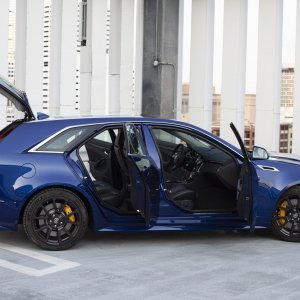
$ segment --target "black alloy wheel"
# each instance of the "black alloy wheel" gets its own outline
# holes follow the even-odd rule
[[[23,217],[23,223],[24,229],[27,235],[35,244],[44,249],[49,250],[64,250],[71,247],[83,237],[87,229],[88,223],[88,216],[86,208],[81,199],[75,194],[69,190],[58,188],[52,188],[37,194],[30,200],[25,209]]]
[[[281,239],[287,241],[296,242],[300,242],[300,187],[294,187],[285,193],[278,202],[273,213],[272,228],[275,235]]]

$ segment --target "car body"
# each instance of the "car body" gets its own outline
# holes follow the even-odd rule
[[[300,234],[300,203],[299,199],[300,171],[300,162],[297,158],[264,155],[258,157],[246,151],[241,139],[233,124],[231,126],[240,145],[240,149],[196,126],[175,120],[138,117],[97,117],[51,118],[40,114],[37,120],[33,114],[25,94],[0,78],[0,92],[24,114],[23,118],[10,124],[0,132],[0,229],[5,230],[17,230],[19,224],[23,224],[25,231],[31,240],[44,249],[53,250],[67,249],[76,243],[84,234],[88,226],[95,231],[235,229],[271,228],[281,239],[298,241]]]

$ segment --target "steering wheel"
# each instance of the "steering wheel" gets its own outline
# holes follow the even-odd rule
[[[184,154],[185,152],[184,145],[182,144],[178,144],[174,149],[172,153],[171,158],[169,162],[169,166],[170,170],[174,171],[175,170],[180,167],[183,160],[185,156]]]

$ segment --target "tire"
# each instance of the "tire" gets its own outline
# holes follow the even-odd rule
[[[69,249],[79,241],[84,235],[88,226],[88,214],[85,206],[82,200],[74,193],[68,190],[61,188],[51,188],[41,192],[32,197],[25,208],[23,218],[23,226],[26,234],[30,240],[43,249],[55,251]]]
[[[280,239],[285,241],[292,242],[300,242],[300,187],[297,186],[292,188],[285,193],[283,195],[279,200],[276,205],[273,212],[272,217],[272,231],[275,236]]]

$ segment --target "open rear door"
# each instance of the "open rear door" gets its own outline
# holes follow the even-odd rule
[[[246,220],[249,224],[252,229],[254,225],[252,216],[253,210],[253,206],[252,183],[252,172],[253,172],[251,163],[247,152],[243,142],[239,133],[233,123],[230,123],[230,126],[236,137],[242,151],[243,157],[244,157],[238,181],[237,192],[237,207],[240,217]]]
[[[133,124],[125,124],[124,127],[128,165],[130,174],[131,184],[131,202],[136,210],[138,210],[145,219],[146,225],[148,226],[155,222],[160,196],[159,191],[160,181],[159,172],[148,153],[146,146],[142,137],[141,128],[137,127]]]

